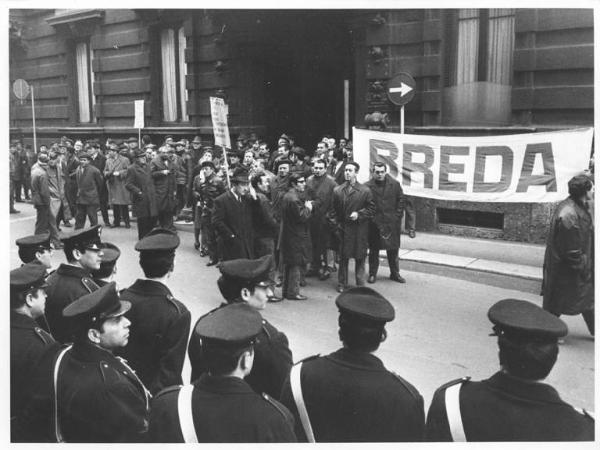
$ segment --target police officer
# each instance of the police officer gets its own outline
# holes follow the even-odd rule
[[[132,285],[121,293],[122,299],[131,302],[132,306],[126,316],[133,324],[129,344],[118,352],[122,356],[128,360],[146,386],[154,394],[166,387],[182,383],[181,372],[183,367],[191,320],[190,312],[183,303],[174,298],[168,286],[168,280],[174,268],[175,249],[180,245],[180,240],[176,233],[166,229],[156,228],[135,244],[135,249],[140,252],[140,264],[145,276],[136,280]]]
[[[113,280],[113,278],[116,273],[116,263],[121,254],[120,249],[114,244],[106,242],[101,243],[102,255],[99,269],[91,271],[91,274],[95,283],[99,286],[103,286]]]
[[[44,314],[46,295],[44,291],[46,270],[42,264],[27,264],[10,272],[10,367],[11,381],[10,385],[11,401],[11,426],[14,422],[14,419],[22,413],[28,399],[34,371],[42,354],[48,347],[57,345],[51,335],[39,327],[35,320]],[[20,442],[23,438],[13,428],[11,437],[13,442]]]
[[[488,379],[476,382],[469,381],[469,377],[450,382],[442,386],[435,392],[427,417],[427,439],[431,441],[569,441],[594,440],[594,419],[587,413],[578,411],[562,400],[556,390],[549,385],[541,382],[550,372],[556,361],[558,353],[558,338],[567,335],[567,326],[563,321],[534,304],[522,300],[506,299],[494,304],[488,311],[488,318],[493,324],[494,335],[498,338],[499,355],[501,370]]]
[[[62,263],[55,272],[50,275],[47,280],[48,286],[46,290],[47,295],[46,316],[52,334],[56,340],[63,343],[71,341],[71,331],[68,319],[62,316],[62,310],[69,304],[80,297],[97,289],[98,285],[92,280],[91,271],[99,269],[103,253],[101,249],[100,237],[101,227],[97,225],[90,228],[77,230],[70,235],[61,239],[64,245],[64,252],[68,263]]]
[[[200,318],[194,329],[194,339],[202,339],[204,365],[209,370],[191,385],[168,388],[157,395],[153,401],[150,422],[150,439],[154,442],[222,442],[235,443],[270,442],[295,442],[292,416],[286,408],[266,394],[257,395],[243,379],[252,371],[255,354],[255,342],[262,330],[262,316],[248,304],[238,303],[219,308]]]
[[[384,325],[395,318],[394,308],[389,301],[372,289],[365,287],[356,287],[348,290],[337,297],[336,304],[339,310],[339,335],[344,347],[324,357],[311,357],[295,365],[282,390],[281,402],[292,411],[296,420],[296,431],[299,441],[318,442],[404,442],[419,441],[423,439],[425,417],[423,399],[417,390],[408,382],[396,374],[387,370],[380,359],[373,354],[387,335]]]
[[[252,369],[246,380],[256,393],[266,393],[275,398],[279,398],[282,385],[292,365],[292,355],[286,335],[278,330],[271,324],[263,318],[262,327],[255,341],[254,364]],[[267,255],[256,260],[240,259],[223,262],[219,267],[222,275],[217,281],[220,292],[228,303],[247,303],[256,310],[263,310],[272,294],[272,282],[269,278],[269,271],[272,261],[272,255]],[[196,380],[200,375],[208,370],[201,341],[197,333],[197,322],[191,337],[188,350],[192,371],[191,381]]]
[[[51,243],[49,232],[44,234],[32,235],[15,240],[18,247],[18,253],[21,260],[24,264],[32,263],[42,265],[46,270],[50,270],[52,266],[52,255],[54,247]]]

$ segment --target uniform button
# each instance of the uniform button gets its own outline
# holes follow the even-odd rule
[[[107,364],[103,364],[103,365],[105,368],[109,366]]]

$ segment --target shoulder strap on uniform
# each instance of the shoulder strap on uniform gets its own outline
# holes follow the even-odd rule
[[[463,383],[459,383],[448,387],[445,391],[445,401],[447,417],[451,436],[454,442],[467,442],[462,421],[460,409],[460,389]]]
[[[171,294],[167,294],[166,297],[167,301],[173,305],[177,311],[178,314],[181,314],[182,312],[180,307],[177,302],[177,301]]]
[[[85,288],[89,291],[89,293],[93,292],[98,289],[99,289],[99,287],[92,279],[87,277],[82,277],[81,282]]]
[[[577,412],[593,420],[595,420],[594,413],[583,408],[575,407],[573,407]]]
[[[183,385],[179,391],[177,403],[179,421],[182,435],[185,443],[199,443],[193,421],[192,410],[192,399],[193,385]]]
[[[290,373],[290,383],[293,396],[299,415],[302,425],[309,443],[316,443],[312,428],[303,397],[300,378],[302,363],[293,366]]]
[[[62,350],[59,354],[55,363],[53,374],[54,388],[54,414],[55,432],[56,442],[60,443],[64,442],[60,428],[58,412],[58,394],[57,390],[58,374],[61,361],[66,352],[71,349],[72,345],[69,345]]]

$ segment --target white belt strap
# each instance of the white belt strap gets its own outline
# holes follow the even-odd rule
[[[178,402],[177,406],[180,425],[183,438],[185,443],[199,443],[193,421],[192,410],[192,399],[193,385],[185,385],[181,387],[178,396]]]
[[[291,388],[294,399],[305,434],[309,443],[316,443],[310,421],[304,401],[302,392],[300,375],[302,363],[300,363],[292,367],[290,375],[290,380]]]
[[[450,432],[454,442],[466,442],[467,440],[464,431],[460,409],[460,401],[459,396],[462,383],[458,383],[453,385],[446,389],[445,394],[445,398],[446,410]]]
[[[55,432],[56,442],[60,443],[64,442],[59,423],[58,406],[58,383],[58,374],[61,361],[66,352],[71,349],[72,345],[69,345],[60,352],[57,358],[54,368],[53,378],[54,384],[54,408],[55,428]]]

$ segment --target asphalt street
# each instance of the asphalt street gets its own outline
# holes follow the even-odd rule
[[[436,388],[447,381],[469,375],[475,380],[488,377],[498,369],[496,338],[489,336],[491,325],[486,314],[489,307],[499,299],[512,298],[528,300],[541,305],[541,297],[530,290],[522,291],[507,278],[505,286],[483,284],[476,271],[457,278],[418,270],[419,266],[412,264],[409,271],[400,269],[408,283],[399,285],[387,279],[387,266],[380,267],[379,280],[373,287],[392,302],[396,309],[396,319],[387,327],[388,337],[377,352],[387,368],[396,372],[416,386],[423,396],[427,407]],[[317,353],[326,354],[338,348],[335,278],[322,282],[309,277],[308,285],[300,291],[310,298],[306,301],[287,301],[268,305],[263,314],[272,324],[287,334],[295,361]],[[562,316],[569,328],[569,334],[561,347],[557,364],[546,381],[557,389],[564,400],[576,406],[594,411],[594,341],[589,335],[581,316]],[[174,272],[169,280],[169,285],[175,297],[185,303],[192,313],[192,325],[199,316],[218,306],[222,300],[217,287],[218,269],[205,266],[206,262],[193,247],[193,233],[180,230],[181,245],[177,251]],[[122,251],[115,278],[120,288],[125,288],[143,275],[138,264],[138,253],[134,250],[137,234],[135,222],[130,230],[103,228],[102,239],[117,245]],[[22,213],[10,216],[10,268],[18,267],[19,263],[15,239],[33,233],[35,214],[31,205],[19,203],[15,205]],[[61,250],[54,253],[55,267],[66,260]],[[189,361],[184,368],[184,380],[189,380]]]

